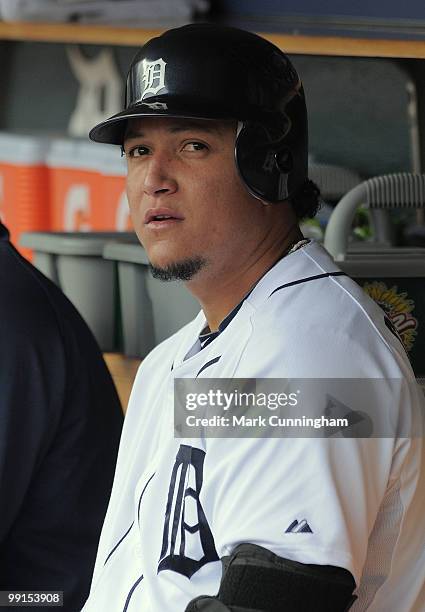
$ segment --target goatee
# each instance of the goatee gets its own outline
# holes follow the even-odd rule
[[[189,259],[179,262],[173,263],[165,267],[158,267],[152,264],[149,264],[150,272],[154,278],[164,281],[173,281],[177,280],[186,281],[190,281],[206,264],[206,260],[200,257]]]

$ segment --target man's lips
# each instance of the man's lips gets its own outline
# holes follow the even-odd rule
[[[145,225],[155,226],[163,226],[176,221],[181,221],[185,218],[182,215],[173,210],[169,208],[162,207],[160,208],[154,208],[148,209],[145,215],[144,221]]]

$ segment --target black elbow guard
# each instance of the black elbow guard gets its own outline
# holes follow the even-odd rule
[[[185,612],[340,612],[347,612],[356,598],[352,594],[355,588],[355,582],[350,572],[340,567],[305,564],[282,558],[262,547],[251,544],[241,544],[236,548],[231,556],[223,558],[223,574],[218,595],[214,597],[198,597],[190,602]]]

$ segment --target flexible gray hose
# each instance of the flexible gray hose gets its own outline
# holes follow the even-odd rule
[[[344,260],[347,249],[348,240],[354,215],[360,204],[373,209],[387,210],[396,208],[415,209],[425,207],[425,174],[400,173],[371,178],[350,190],[338,203],[329,220],[325,233],[324,246],[336,261]]]

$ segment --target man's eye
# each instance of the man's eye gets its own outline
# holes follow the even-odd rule
[[[193,141],[194,142],[189,142],[184,145],[183,150],[188,151],[190,152],[203,150],[209,148],[205,144],[201,142]]]
[[[144,156],[148,154],[149,153],[149,149],[147,147],[143,146],[138,146],[129,150],[126,154],[126,156],[131,158]]]

